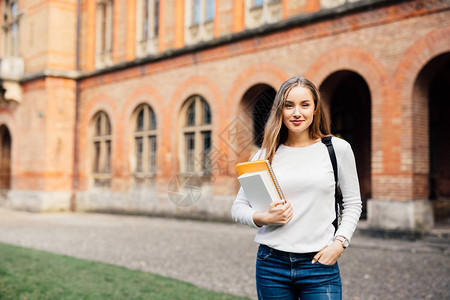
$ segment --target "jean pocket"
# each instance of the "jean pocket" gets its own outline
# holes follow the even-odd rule
[[[260,244],[260,246],[257,253],[257,260],[262,261],[264,261],[268,259],[272,254],[272,252],[270,248],[266,246],[261,246]]]
[[[336,266],[336,263],[332,264],[326,264],[322,263],[319,261],[316,262],[321,266],[328,267],[332,267]]]

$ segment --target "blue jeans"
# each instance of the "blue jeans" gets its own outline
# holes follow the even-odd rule
[[[317,262],[314,264],[310,263],[316,253],[306,253],[302,254],[285,252],[274,249],[264,245],[260,245],[257,256],[256,269],[256,282],[258,299],[279,299],[287,300],[291,299],[312,300],[323,300],[327,299],[338,300],[342,299],[342,291],[340,275],[338,264],[330,265],[324,265]]]

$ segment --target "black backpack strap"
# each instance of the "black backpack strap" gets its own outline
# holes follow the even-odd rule
[[[332,224],[335,228],[335,234],[338,228],[339,210],[339,205],[338,184],[338,178],[337,161],[336,156],[332,142],[332,136],[322,137],[322,141],[327,147],[329,155],[332,165],[334,174],[335,184],[335,209],[336,217]]]

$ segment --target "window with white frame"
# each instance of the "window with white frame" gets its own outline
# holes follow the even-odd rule
[[[182,126],[181,130],[182,136],[180,144],[181,148],[180,154],[181,170],[182,173],[194,173],[204,175],[209,175],[211,172],[211,142],[212,122],[210,106],[205,99],[197,95],[189,98],[182,107],[181,114],[181,118]]]
[[[247,28],[254,28],[265,24],[272,23],[282,20],[282,0],[245,0],[245,8],[246,6],[245,15],[245,24]]]
[[[112,65],[113,61],[112,55],[113,47],[113,10],[114,0],[97,0],[96,21],[96,59],[95,64],[98,68],[107,66]]]
[[[94,116],[93,123],[93,134],[92,141],[93,151],[92,172],[95,186],[110,186],[111,172],[111,128],[109,119],[106,113],[101,111]]]
[[[137,41],[137,56],[145,56],[145,55],[157,52],[158,48],[158,40],[160,24],[159,25],[160,4],[160,0],[138,0],[136,7],[136,21],[137,35],[136,33]]]
[[[18,10],[18,0],[4,0],[3,13],[3,50],[4,56],[10,56],[19,57],[19,21],[21,14]]]
[[[145,179],[145,177],[153,177],[156,173],[156,156],[157,142],[156,119],[153,109],[147,104],[142,104],[135,109],[134,130],[133,134],[134,140],[134,145],[135,159],[133,164],[134,172],[136,178]]]
[[[216,5],[216,0],[186,0],[185,21],[186,19],[185,30],[185,39],[186,44],[193,44],[197,43],[201,41],[212,39],[214,36],[214,24]]]

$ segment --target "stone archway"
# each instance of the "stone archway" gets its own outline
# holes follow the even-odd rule
[[[449,99],[450,91],[450,52],[448,52],[437,56],[430,60],[421,70],[418,75],[414,84],[413,96],[413,126],[414,154],[415,160],[414,171],[417,176],[422,176],[424,181],[423,190],[415,191],[417,196],[422,195],[432,201],[434,209],[434,218],[437,223],[444,222],[450,222],[450,120],[447,115],[450,110],[450,103]]]
[[[363,77],[353,71],[341,70],[329,75],[320,86],[321,95],[322,95],[331,125],[332,134],[346,140],[351,144],[356,160],[363,204],[363,212],[362,217],[366,218],[367,208],[367,200],[371,198],[372,194],[371,175],[371,96],[369,88]]]
[[[252,128],[252,140],[253,146],[261,147],[264,135],[264,128],[270,113],[276,92],[273,88],[265,84],[257,84],[248,89],[245,93],[241,102],[241,109],[244,114],[246,114],[247,124]]]
[[[0,128],[0,201],[5,202],[7,198],[7,193],[11,186],[11,137],[10,133],[8,129],[5,125],[1,125]]]

